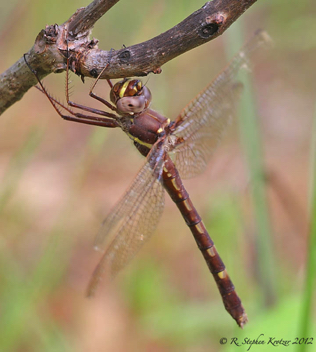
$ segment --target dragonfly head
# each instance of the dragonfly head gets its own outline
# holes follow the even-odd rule
[[[113,86],[110,93],[110,98],[113,103],[118,107],[119,112],[124,113],[132,114],[141,112],[148,107],[151,101],[151,92],[147,87],[143,85],[142,81],[137,79],[124,79]]]

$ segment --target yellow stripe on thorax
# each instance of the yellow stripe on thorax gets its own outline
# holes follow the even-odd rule
[[[138,138],[131,135],[132,134],[127,133],[127,134],[131,139],[139,144],[143,145],[144,146],[145,146],[150,149],[152,148],[152,144],[147,143],[142,141]]]

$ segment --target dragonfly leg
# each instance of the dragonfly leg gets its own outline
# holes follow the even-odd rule
[[[103,112],[102,110],[100,114],[100,110],[81,105],[75,102],[70,101],[69,88],[69,61],[70,59],[68,53],[68,46],[67,48],[67,56],[66,77],[66,95],[67,103],[69,106],[84,110],[89,112],[115,118],[116,116],[112,114],[108,113]],[[105,105],[113,111],[117,111],[116,107],[109,103],[105,100],[103,98],[99,97],[92,92],[96,85],[100,77],[109,65],[109,63],[107,63],[98,76],[91,88],[89,92],[89,95],[94,98],[105,104]],[[112,85],[113,86],[110,80],[107,80],[107,81],[112,89]]]
[[[93,92],[94,89],[104,71],[106,70],[110,63],[111,59],[111,54],[110,57],[109,61],[101,71],[97,77],[89,92],[89,95],[93,98],[99,101],[105,105],[110,109],[113,111],[117,112],[117,108],[105,99],[99,96]],[[110,79],[107,79],[107,82],[112,89],[113,85]],[[110,55],[112,51],[112,49],[111,48]]]
[[[83,114],[73,111],[70,107],[63,104],[58,101],[50,95],[42,83],[38,76],[37,72],[31,67],[27,61],[25,53],[24,58],[25,62],[38,81],[40,87],[35,87],[38,89],[44,94],[46,95],[52,105],[59,116],[66,120],[76,122],[104,127],[111,127],[109,128],[119,127],[117,120],[118,118],[115,114],[77,104],[80,109],[100,115],[104,116],[106,117],[100,117],[91,115],[87,115]],[[65,110],[71,115],[64,114],[62,113],[61,109]]]

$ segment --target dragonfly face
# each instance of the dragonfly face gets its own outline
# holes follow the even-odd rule
[[[150,90],[138,79],[124,79],[113,86],[110,93],[111,102],[115,104],[117,113],[120,115],[119,120],[121,129],[133,140],[135,145],[142,155],[146,156],[153,145],[162,134],[164,133],[165,127],[169,125],[170,121],[159,113],[149,108],[152,98]]]
[[[112,102],[116,105],[119,113],[124,114],[132,114],[139,113],[148,108],[152,99],[150,90],[145,86],[143,84],[141,80],[135,79],[124,79],[113,86],[110,93],[110,98]]]

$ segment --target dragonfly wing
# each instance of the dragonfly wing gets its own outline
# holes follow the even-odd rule
[[[88,288],[88,296],[93,294],[101,277],[106,272],[111,278],[130,261],[155,230],[161,217],[164,206],[164,190],[158,176],[162,173],[163,163],[162,152],[159,148],[149,154],[147,161],[137,175],[129,189],[110,214],[104,221],[96,239],[95,245],[99,249],[103,249],[104,253],[93,275]],[[156,160],[154,168],[151,161]]]
[[[173,160],[182,178],[188,178],[196,176],[205,170],[207,164],[226,131],[233,119],[236,113],[238,100],[242,90],[242,84],[232,83],[227,85],[220,91],[213,91],[214,87],[204,93],[203,101],[200,105],[197,101],[195,107],[186,113],[186,121],[178,127],[174,134],[177,137],[179,137],[184,141],[171,152],[174,154]]]
[[[173,159],[181,177],[186,178],[192,177],[202,172],[205,168],[216,147],[223,136],[226,130],[236,113],[237,105],[242,89],[242,84],[236,81],[236,77],[239,71],[243,67],[249,67],[249,58],[253,51],[260,47],[268,44],[270,40],[266,32],[261,31],[252,38],[232,60],[230,64],[192,101],[188,105],[180,114],[175,121],[176,128],[173,134],[183,142],[177,145],[172,152],[174,154]]]

